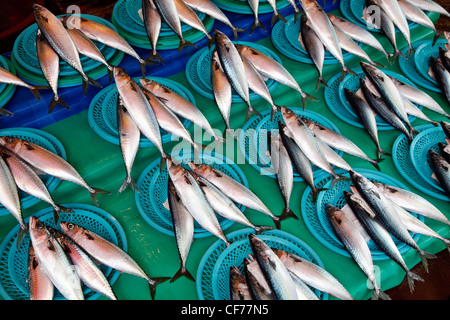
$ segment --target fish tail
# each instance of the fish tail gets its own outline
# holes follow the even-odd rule
[[[281,21],[286,22],[287,22],[287,21],[283,15],[277,11],[275,11],[272,18],[271,23],[272,28],[274,24],[275,24],[276,20],[280,19]]]
[[[262,116],[260,112],[255,109],[249,104],[248,103],[248,107],[246,117],[245,123],[247,123],[250,118],[252,115],[256,115],[257,117],[261,117],[262,119]]]
[[[209,49],[211,49],[212,45],[214,44],[214,38],[209,34],[207,34],[207,44]]]
[[[323,77],[324,76],[320,75],[317,82],[316,86],[315,91],[317,91],[321,85],[324,85],[324,87],[328,88],[328,85],[326,81]]]
[[[354,71],[347,67],[348,66],[343,65],[343,67],[341,75],[341,81],[348,75],[346,74],[354,75],[352,76],[357,76],[357,75]]]
[[[113,78],[113,74],[114,66],[108,65],[107,68],[108,78],[110,83],[112,82]]]
[[[147,60],[152,61],[150,60],[156,59],[161,62],[164,66],[165,64],[165,63],[161,56],[160,55],[155,49],[154,51],[152,51],[147,59]]]
[[[420,256],[423,266],[427,273],[429,272],[428,261],[428,259],[433,259],[437,258],[437,256],[433,254],[426,252],[422,250],[418,250],[418,252]]]
[[[178,52],[181,52],[182,50],[186,45],[194,47],[196,47],[198,46],[194,44],[183,39],[180,42],[179,49],[178,47]]]
[[[307,108],[306,107],[307,100],[318,101],[318,99],[311,95],[304,92],[301,92],[301,100],[303,111]]]
[[[241,32],[245,32],[245,30],[241,28],[237,27],[235,27],[231,30],[233,30],[233,33],[236,41],[238,41],[238,33]]]
[[[54,222],[57,224],[59,220],[61,211],[62,212],[65,213],[74,213],[74,210],[71,209],[60,205],[55,205],[54,208],[53,212],[54,214]]]
[[[414,291],[414,281],[420,281],[424,282],[424,279],[419,276],[416,274],[408,270],[407,271],[407,277],[409,288],[410,288],[410,292],[413,293]]]
[[[98,206],[98,202],[97,195],[100,194],[105,194],[110,195],[111,193],[105,190],[104,190],[97,188],[92,188],[92,190],[90,192],[91,197],[93,202],[94,202],[95,206],[99,207]]]
[[[374,300],[382,299],[383,300],[391,300],[391,298],[384,292],[379,288],[375,288],[373,291],[373,294],[371,299]]]
[[[166,165],[166,161],[169,157],[170,156],[166,153],[162,153],[161,157],[160,166],[160,171],[161,173],[164,169]]]
[[[280,109],[278,106],[273,106],[271,110],[271,121],[274,121],[272,120],[276,117],[275,116]]]
[[[21,224],[18,231],[16,242],[16,247],[17,249],[20,245],[24,237],[28,232],[28,225],[26,224]]]
[[[282,219],[280,220],[285,220],[289,218],[293,218],[297,220],[299,220],[299,219],[289,207],[286,207],[283,211],[280,217]]]
[[[377,158],[379,159],[374,160],[376,159],[370,159],[369,163],[370,162],[378,171],[382,171],[381,170],[379,166],[379,163],[385,160],[383,159]]]
[[[3,108],[0,108],[0,116],[6,116],[13,117],[14,115],[13,113]]]
[[[318,194],[321,192],[329,190],[330,189],[324,188],[314,188],[312,191],[313,204],[314,203],[318,202],[317,201]]]
[[[36,87],[32,87],[31,89],[30,87],[30,90],[35,97],[39,100],[41,100],[41,97],[39,92],[37,88]]]
[[[381,148],[378,148],[377,151],[377,158],[380,159],[381,159],[381,156],[384,155],[388,156],[392,156],[392,155]]]
[[[294,14],[294,21],[296,22],[298,21],[298,17],[302,14],[302,11],[298,9],[297,9]]]
[[[267,226],[254,226],[255,233],[258,235],[263,233],[265,231],[269,231],[274,229],[273,227]]]
[[[121,193],[129,186],[135,191],[138,193],[140,193],[140,189],[139,188],[135,182],[132,178],[131,176],[127,176],[121,186],[118,191],[119,195]]]
[[[194,278],[188,270],[183,266],[176,272],[176,273],[172,278],[170,281],[171,283],[175,281],[181,277],[183,276],[192,281],[195,282],[195,280]]]
[[[281,218],[277,216],[273,216],[272,218],[274,222],[276,230],[277,229],[281,229],[281,223],[282,219],[279,219]]]
[[[89,84],[99,88],[103,88],[103,87],[100,83],[93,79],[87,76],[83,77],[83,90],[84,96],[86,96]]]
[[[337,182],[342,181],[351,181],[351,178],[344,176],[336,174],[335,174],[333,178],[331,188],[335,188],[333,187],[335,186]]]
[[[69,110],[70,110],[70,108],[67,104],[60,96],[56,95],[55,94],[50,104],[48,112],[50,114],[58,104]]]
[[[434,46],[436,42],[439,38],[445,38],[444,34],[438,30],[435,30],[435,34],[434,36],[432,45]]]
[[[258,18],[255,18],[255,20],[253,24],[251,29],[250,34],[251,35],[257,27],[259,27],[263,30],[267,32],[266,28],[265,27],[262,23]]]
[[[162,283],[171,279],[170,277],[159,277],[157,278],[151,278],[149,281],[149,283],[150,293],[153,300],[155,297],[157,284],[158,285]]]

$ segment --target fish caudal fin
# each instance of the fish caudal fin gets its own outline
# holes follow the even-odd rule
[[[3,108],[0,108],[0,116],[6,116],[13,117],[14,115],[13,113]]]
[[[184,267],[182,266],[176,273],[172,278],[170,281],[171,283],[175,281],[181,277],[183,277],[183,276],[192,281],[195,282],[195,280],[191,273]]]
[[[171,279],[170,277],[159,277],[157,278],[152,278],[149,280],[149,284],[150,292],[152,299],[154,299],[156,294],[156,286]]]
[[[127,176],[121,186],[118,191],[119,194],[123,192],[127,187],[131,187],[132,189],[138,193],[140,193],[140,189],[139,188],[135,182],[132,178],[133,177]]]
[[[266,28],[264,26],[261,21],[257,18],[255,18],[255,20],[252,26],[250,31],[250,35],[252,34],[257,27],[259,27],[263,30],[267,32]]]
[[[187,45],[188,46],[196,47],[198,46],[194,44],[183,39],[180,42],[179,49],[178,47],[178,52],[181,52],[183,48]]]
[[[380,289],[379,288],[375,288],[373,291],[373,294],[371,299],[374,300],[382,299],[383,300],[391,300],[391,298],[384,292]]]
[[[24,237],[28,232],[28,225],[26,224],[22,224],[24,225],[20,225],[17,236],[16,241],[16,247],[17,249],[20,245]]]
[[[378,148],[377,151],[377,158],[380,159],[381,159],[381,156],[384,155],[388,156],[392,156],[391,154],[380,148]]]
[[[263,233],[265,231],[269,231],[274,229],[273,227],[267,226],[254,226],[255,233],[258,235]]]
[[[39,90],[47,90],[51,88],[47,86],[32,86],[34,87],[30,87],[30,90],[35,97],[39,100],[41,100],[41,96],[40,95]]]
[[[111,193],[105,190],[104,190],[97,188],[92,188],[92,190],[90,192],[91,197],[93,202],[94,202],[95,206],[99,207],[98,206],[98,201],[97,196],[98,194],[102,194],[111,195]]]
[[[165,65],[165,63],[161,56],[160,55],[155,49],[154,51],[152,51],[147,59],[148,60],[150,61],[155,59],[159,61],[161,64]]]
[[[419,281],[424,282],[424,279],[414,273],[410,271],[407,271],[407,279],[411,294],[412,293],[414,292],[414,281]]]
[[[275,12],[274,12],[271,22],[271,26],[273,27],[276,21],[279,19],[284,22],[288,22],[287,21],[283,15],[277,11]]]
[[[85,97],[87,94],[88,86],[91,85],[92,85],[99,88],[103,88],[103,87],[100,83],[95,80],[91,78],[86,76],[87,77],[83,77],[83,93]]]
[[[66,213],[74,213],[74,210],[71,209],[60,205],[55,205],[53,212],[54,214],[54,220],[55,224],[58,224],[61,212]]]
[[[315,91],[317,91],[322,84],[325,88],[329,88],[328,87],[327,81],[322,77],[324,76],[319,76],[316,86]]]
[[[301,92],[301,97],[302,107],[304,111],[306,108],[306,104],[307,100],[316,101],[318,101],[318,99],[311,95],[304,92]]]
[[[321,192],[329,190],[330,189],[324,188],[314,188],[312,191],[312,197],[313,203],[316,203],[317,201],[318,194]]]
[[[262,117],[261,113],[255,109],[250,105],[249,104],[247,111],[245,121],[245,123],[247,123],[251,116],[254,115],[258,117],[259,117],[263,118]]]
[[[354,75],[352,76],[357,76],[357,74],[352,70],[346,66],[344,65],[342,70],[341,77],[341,81],[348,75],[346,74]]]
[[[60,96],[54,95],[54,96],[51,102],[49,107],[48,114],[50,114],[58,104],[69,110],[70,110],[70,108],[67,104]]]
[[[297,220],[299,220],[299,219],[289,207],[286,207],[283,211],[280,217],[281,220],[285,220],[289,218],[293,218]]]
[[[436,255],[426,252],[422,250],[418,251],[419,254],[423,265],[427,273],[429,272],[428,261],[428,259],[436,259],[437,257]]]
[[[335,188],[333,187],[335,186],[337,182],[342,181],[351,181],[351,178],[344,176],[335,174],[333,177],[331,188]]]
[[[238,40],[238,33],[243,32],[245,32],[245,30],[241,28],[237,27],[235,27],[231,30],[233,30],[234,37],[237,42]]]

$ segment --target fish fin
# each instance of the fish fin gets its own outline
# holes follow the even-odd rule
[[[329,190],[330,189],[324,188],[315,188],[312,192],[313,203],[316,203],[317,201],[318,194],[321,192]]]
[[[377,150],[377,158],[380,159],[381,159],[381,156],[384,155],[388,156],[392,156],[391,154],[380,148],[378,149]]]
[[[270,120],[273,121],[273,120],[280,109],[281,108],[277,106],[273,106],[275,107],[272,107],[271,111],[271,115]]]
[[[84,96],[86,96],[88,88],[89,85],[93,85],[99,88],[103,88],[103,87],[100,83],[93,79],[87,76],[83,78],[83,92]]]
[[[332,182],[331,189],[335,186],[337,182],[342,181],[351,181],[351,178],[345,176],[339,175],[336,174],[333,178]]]
[[[69,110],[70,110],[70,108],[64,100],[59,96],[57,96],[55,95],[52,100],[49,107],[48,113],[50,114],[58,104]]]
[[[187,45],[188,46],[196,47],[198,46],[194,44],[183,39],[180,42],[179,49],[178,47],[178,52],[181,52],[183,48]]]
[[[195,280],[191,274],[186,268],[182,266],[176,273],[172,278],[170,281],[171,283],[175,281],[181,277],[183,276],[192,281],[195,282]]]
[[[297,220],[299,220],[299,219],[289,207],[286,207],[283,211],[280,217],[282,221],[283,220],[290,218],[293,218]]]
[[[287,21],[282,14],[278,12],[274,12],[271,22],[271,26],[273,27],[277,19],[279,19],[284,22],[288,22]]]
[[[391,298],[384,292],[381,289],[377,288],[373,290],[373,294],[371,300],[376,300],[380,299],[385,300],[391,300]]]
[[[432,44],[434,46],[436,42],[439,38],[445,38],[444,34],[441,32],[437,30],[436,29]]]
[[[263,30],[267,32],[266,28],[265,27],[261,21],[257,18],[256,18],[253,24],[251,29],[250,34],[251,35],[257,27],[259,27]]]
[[[149,283],[150,293],[153,300],[155,298],[156,290],[156,286],[162,283],[171,279],[170,277],[157,277],[159,278],[154,278],[150,279]]]
[[[313,96],[308,94],[304,92],[301,93],[302,98],[301,96],[302,107],[304,111],[306,108],[306,104],[307,100],[316,101],[318,101],[318,99]]]
[[[294,21],[296,22],[298,21],[298,17],[302,15],[302,11],[301,10],[297,10],[294,14]]]
[[[245,122],[246,124],[252,115],[256,115],[258,117],[262,118],[262,116],[260,112],[255,109],[250,105],[249,105],[247,110]]]
[[[161,155],[160,167],[160,171],[161,173],[164,169],[166,165],[166,161],[169,157],[170,156],[166,153],[165,153]]]
[[[13,117],[14,115],[13,113],[3,108],[0,108],[0,116],[6,116]]]
[[[426,252],[422,250],[418,251],[419,254],[423,265],[427,273],[429,272],[428,261],[426,260],[431,259],[436,259],[437,257],[436,255]]]
[[[90,191],[91,197],[96,207],[97,206],[98,208],[98,202],[97,195],[100,194],[105,194],[110,195],[111,193],[105,190],[104,190],[97,188],[92,188],[93,191],[91,193]]]
[[[109,65],[107,68],[107,72],[109,81],[111,83],[113,79],[113,74],[114,66]]]
[[[147,60],[151,60],[156,59],[159,61],[160,61],[161,64],[165,65],[165,63],[161,56],[160,55],[157,51],[154,52],[152,51],[148,58],[147,59]]]
[[[407,279],[411,294],[412,293],[414,292],[414,283],[415,279],[417,281],[425,282],[423,281],[425,280],[416,274],[408,270],[407,273]]]
[[[236,41],[238,41],[238,33],[241,32],[245,32],[245,30],[241,28],[237,27],[234,27],[233,29],[233,33]]]
[[[370,163],[379,171],[381,171],[380,166],[379,168],[379,163],[385,160],[383,159],[377,158],[379,159],[371,159]]]
[[[348,73],[349,74],[355,76],[357,76],[357,74],[352,70],[346,66],[344,65],[342,70],[341,77],[341,81],[344,80],[344,79]]]
[[[323,77],[324,76],[319,76],[316,86],[315,91],[317,91],[321,85],[324,85],[324,87],[328,88],[328,85],[326,81]]]
[[[258,235],[263,233],[265,231],[269,231],[274,229],[273,227],[267,226],[254,226],[255,233]]]
[[[275,216],[274,215],[273,220],[275,224],[276,229],[281,229],[281,223],[282,219],[279,218],[281,217]]]
[[[35,86],[36,87],[31,87],[30,90],[35,97],[39,100],[41,100],[41,97],[39,92],[39,88]]]
[[[129,186],[135,191],[140,194],[141,193],[139,188],[135,182],[132,178],[133,177],[127,176],[119,189],[118,193],[120,194],[121,193]]]
[[[211,48],[214,43],[215,42],[213,37],[212,36],[208,34],[207,39],[207,44],[209,49],[211,49]]]
[[[74,210],[73,210],[69,208],[63,207],[65,206],[56,205],[54,208],[53,212],[54,214],[54,220],[55,224],[58,224],[61,212],[66,213],[74,213]]]
[[[16,247],[17,249],[20,245],[24,237],[28,232],[28,226],[26,225],[21,225],[19,228],[16,241]]]

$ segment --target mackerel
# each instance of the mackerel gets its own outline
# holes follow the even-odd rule
[[[50,279],[45,272],[45,271],[38,260],[31,242],[30,242],[29,246],[28,255],[28,263],[27,267],[28,275],[27,281],[29,290],[28,293],[31,301],[44,301],[53,300],[54,294],[54,286]]]
[[[267,31],[266,29],[259,19],[259,0],[247,0],[248,3],[250,7],[254,14],[254,22],[251,28],[250,35],[252,34],[257,27],[260,27],[262,30]]]
[[[244,267],[246,278],[249,286],[251,297],[252,295],[253,300],[277,300],[275,295],[267,281],[258,263],[252,255],[248,255],[250,256],[244,259]]]
[[[271,24],[272,28],[278,18],[279,19],[284,22],[287,22],[283,15],[282,14],[278,12],[276,2],[276,0],[267,0],[267,1],[272,8],[274,12],[271,22]]]
[[[434,77],[439,87],[442,91],[448,103],[449,101],[450,104],[450,72],[446,69],[441,61],[431,56],[430,61],[431,69],[434,75]]]
[[[216,50],[214,50],[211,61],[211,84],[213,91],[214,99],[223,118],[225,122],[226,129],[231,129],[230,124],[230,120],[232,101],[232,88],[228,80],[221,64]]]
[[[435,39],[440,36],[440,35],[431,19],[430,19],[426,13],[416,6],[412,4],[407,0],[398,0],[398,4],[403,12],[407,20],[411,21],[415,23],[426,27],[432,30],[435,34]]]
[[[422,10],[433,12],[436,12],[444,15],[450,17],[450,13],[444,8],[440,5],[434,1],[430,0],[408,0],[406,1],[413,5]]]
[[[236,266],[230,267],[230,296],[231,300],[235,301],[248,300],[253,300],[247,281],[245,277]]]
[[[298,300],[308,300],[315,301],[320,300],[319,298],[311,288],[299,277],[294,273],[292,271],[288,270],[288,272],[290,275],[293,281],[296,291]]]
[[[147,60],[152,60],[155,58],[164,64],[164,61],[160,55],[157,51],[157,46],[162,26],[162,19],[160,14],[153,0],[142,0],[142,20],[143,20],[147,35],[149,39],[151,47],[151,52]]]
[[[446,194],[450,197],[450,164],[443,157],[433,150],[431,149],[429,152],[432,171],[433,171],[439,184]]]

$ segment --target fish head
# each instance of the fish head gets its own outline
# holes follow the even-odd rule
[[[33,216],[31,216],[29,220],[29,227],[30,237],[32,242],[34,246],[36,246],[48,240],[51,236],[51,234],[47,228],[44,223],[37,218]]]
[[[227,39],[229,40],[229,39],[224,33],[219,30],[215,29],[214,31],[214,35],[216,43],[220,45],[224,45],[224,44]]]
[[[186,169],[180,164],[174,163],[173,160],[168,158],[167,160],[166,158],[167,168],[169,173],[170,179],[174,182],[176,181],[186,173]]]
[[[10,150],[16,150],[22,146],[23,142],[23,140],[15,137],[7,136],[1,136],[0,139],[0,146],[2,146]]]
[[[340,223],[341,218],[340,217],[342,211],[338,208],[330,204],[326,204],[325,209],[328,216],[330,220],[334,220],[335,222]]]
[[[444,132],[448,139],[449,138],[450,140],[450,124],[444,121],[441,121],[440,124]]]
[[[254,234],[252,233],[250,233],[248,238],[249,238],[250,243],[252,250],[257,257],[260,258],[264,258],[265,256],[264,252],[265,252],[269,249],[270,249],[266,243],[260,238]]]
[[[142,86],[146,89],[151,91],[151,89],[154,85],[155,82],[153,80],[144,78],[140,78],[139,80]]]
[[[189,168],[194,172],[199,175],[204,176],[210,171],[211,171],[211,168],[207,165],[202,163],[196,162],[192,162],[192,161],[188,163]]]
[[[296,114],[290,109],[284,106],[282,106],[281,109],[282,116],[286,124],[287,123],[294,121],[298,118],[297,114]]]
[[[72,239],[76,239],[78,236],[83,234],[84,233],[84,229],[81,227],[71,222],[63,221],[61,222],[60,223],[60,227],[64,235],[65,235]]]
[[[131,81],[131,77],[130,76],[124,68],[119,67],[115,66],[113,70],[114,79],[117,86],[119,88],[127,84]]]
[[[432,149],[430,149],[428,153],[430,157],[431,161],[436,163],[441,161],[443,160],[445,161],[443,157],[438,153]]]

